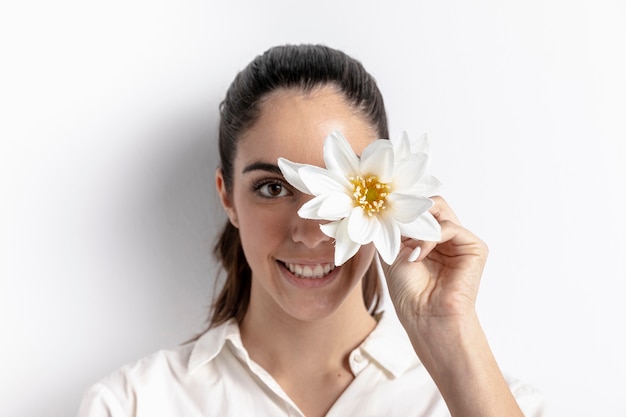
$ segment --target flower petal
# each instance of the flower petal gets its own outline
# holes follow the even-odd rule
[[[293,162],[281,157],[282,158],[278,158],[278,166],[286,180],[293,186],[300,191],[307,194],[312,194],[308,188],[301,179],[298,173],[299,169],[308,165]]]
[[[343,219],[349,215],[353,207],[351,198],[344,193],[332,193],[318,196],[308,201],[301,206],[297,213],[302,218],[309,219],[328,220],[333,221]]]
[[[348,218],[348,224],[347,228],[349,237],[353,241],[360,244],[366,244],[371,242],[380,231],[380,223],[377,216],[368,216],[360,206],[353,208]]]
[[[422,240],[426,241],[437,242],[441,240],[441,226],[430,212],[426,212],[414,221],[408,224],[399,224],[400,230],[402,235],[416,240]]]
[[[301,218],[308,219],[312,219],[323,220],[326,219],[318,214],[321,204],[322,205],[327,197],[328,196],[318,196],[308,201],[301,206],[297,213]]]
[[[382,222],[380,232],[375,235],[373,241],[384,262],[391,265],[395,260],[399,252],[401,243],[401,238],[400,227],[396,221],[388,217],[383,217],[379,220]]]
[[[404,158],[396,164],[394,175],[394,189],[400,192],[410,189],[420,181],[426,172],[428,165],[428,155],[424,153],[412,155]]]
[[[424,175],[419,182],[414,184],[407,190],[402,191],[413,194],[417,194],[430,197],[440,194],[443,187],[443,185],[438,179],[433,176],[429,175]]]
[[[335,238],[335,265],[339,267],[356,254],[361,246],[361,245],[351,240],[348,235],[348,219],[333,222],[320,226],[323,232],[328,235]]]
[[[336,220],[338,221],[333,221],[328,223],[322,224],[320,226],[321,231],[326,235],[332,238],[336,239],[338,227],[344,220]]]
[[[390,182],[392,180],[394,172],[394,158],[393,147],[390,141],[385,139],[379,139],[369,144],[364,150],[361,156],[359,171],[361,175],[376,175],[381,182],[386,183]]]
[[[341,192],[345,193],[350,185],[346,179],[335,174],[323,168],[311,165],[307,165],[299,168],[298,173],[303,183],[307,186],[310,191],[310,194],[319,195],[337,192]]]
[[[323,151],[326,168],[338,175],[349,177],[358,173],[359,159],[344,136],[339,131],[335,130],[325,139],[324,147]]]
[[[398,160],[402,159],[411,154],[411,150],[410,141],[407,132],[403,131],[398,139],[393,138],[390,139],[392,143],[394,148],[394,152],[397,159]]]
[[[401,223],[410,223],[429,210],[433,206],[434,202],[428,198],[417,195],[411,195],[395,193],[391,193],[388,198],[388,206],[386,215],[391,217]]]
[[[331,220],[338,220],[348,216],[353,208],[353,198],[345,193],[335,193],[327,196],[319,207],[318,214],[320,216],[324,219]]]
[[[411,149],[411,153],[425,153],[430,154],[430,143],[428,135],[425,133],[415,139],[409,139]]]

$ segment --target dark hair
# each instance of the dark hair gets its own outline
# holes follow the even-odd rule
[[[371,124],[380,138],[389,138],[387,120],[383,99],[374,79],[364,68],[361,63],[338,50],[320,45],[286,45],[271,48],[257,57],[234,78],[220,107],[219,146],[222,174],[226,191],[232,193],[233,179],[233,166],[239,138],[257,121],[260,114],[260,103],[270,93],[279,89],[296,89],[307,93],[320,86],[334,86]],[[226,281],[214,304],[210,325],[216,326],[234,317],[239,321],[243,319],[249,303],[251,280],[251,271],[243,252],[238,229],[227,221],[214,248],[214,253],[226,271]],[[372,265],[363,279],[363,294],[366,305],[374,312],[380,298],[380,285]]]

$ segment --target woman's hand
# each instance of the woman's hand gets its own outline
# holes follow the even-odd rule
[[[442,237],[440,242],[426,242],[409,239],[404,240],[399,256],[393,264],[384,266],[391,298],[403,323],[427,320],[441,321],[462,319],[473,314],[481,275],[486,261],[488,250],[486,245],[475,235],[461,226],[457,217],[442,197],[434,197],[435,204],[430,211],[441,225]],[[419,257],[413,262],[407,261],[418,246],[420,251]]]
[[[440,242],[417,242],[407,238],[394,264],[384,266],[390,295],[400,319],[410,339],[417,354],[437,385],[453,417],[523,416],[493,356],[475,311],[475,304],[480,280],[488,253],[486,245],[472,233],[461,226],[457,217],[442,198],[436,196],[431,212],[442,226],[442,237]],[[409,261],[414,250],[419,247],[421,251],[415,262]]]

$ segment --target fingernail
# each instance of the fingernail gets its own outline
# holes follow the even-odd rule
[[[408,258],[408,261],[411,262],[415,262],[418,258],[421,252],[421,247],[419,246],[417,246],[411,253]]]

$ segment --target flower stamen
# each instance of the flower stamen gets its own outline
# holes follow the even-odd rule
[[[355,205],[361,207],[370,217],[386,209],[386,204],[391,188],[389,184],[380,182],[377,176],[371,175],[363,177],[364,176],[357,176],[348,178],[353,187],[353,191],[352,195],[355,201]]]

